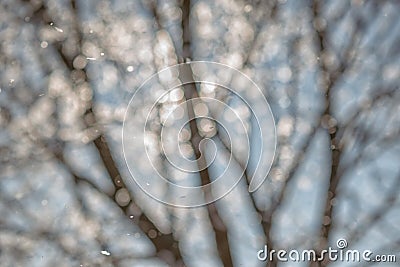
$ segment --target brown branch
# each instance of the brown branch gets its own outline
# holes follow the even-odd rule
[[[341,156],[341,154],[336,137],[337,128],[330,130],[328,128],[329,139],[330,137],[331,154],[330,156],[331,166],[328,189],[325,204],[323,218],[332,218],[333,206],[331,205],[332,201],[336,196],[336,190],[340,180],[340,176],[337,176],[337,172]],[[325,88],[322,90],[326,92],[325,97],[325,109],[321,118],[321,124],[323,124],[325,119],[329,119],[333,114],[331,103],[331,96],[332,88],[337,80],[338,79],[337,75],[334,76],[330,75],[329,69],[326,65],[324,60],[319,60],[322,78],[326,81]],[[321,53],[325,52],[327,39],[325,35],[326,34],[324,29],[316,29],[317,41],[319,45],[319,52]],[[320,231],[321,239],[319,246],[319,250],[326,245],[325,243],[329,236],[332,223],[323,224]],[[318,0],[313,0],[313,8],[314,18],[318,18],[321,11],[321,2]],[[322,262],[320,264],[323,266],[328,263]],[[341,73],[343,73],[343,69]]]
[[[128,215],[128,208],[133,201],[132,195],[130,196],[131,202],[123,208],[117,202],[115,196],[118,188],[126,188],[116,163],[111,153],[111,150],[107,142],[104,133],[102,133],[93,141],[111,181],[116,189],[113,196],[108,196],[117,206],[121,208],[125,215]],[[83,44],[84,35],[79,22],[77,6],[74,0],[71,0],[71,6],[74,11],[75,30],[78,35],[79,44],[79,50],[79,54]],[[88,128],[94,125],[98,125],[98,121],[93,111],[93,101],[88,106],[88,108],[83,116],[82,121],[84,125]],[[95,186],[87,180],[74,173],[71,167],[63,159],[60,155],[54,155],[66,166],[74,177],[74,181],[79,183],[84,181],[92,187]],[[57,50],[59,55],[67,68],[70,72],[75,71],[71,63],[74,57],[70,58],[64,54],[60,46]],[[171,235],[161,235],[151,240],[158,249],[160,244],[166,237],[171,239]],[[141,221],[145,221],[152,228],[156,229],[153,223],[143,214],[141,216]],[[85,78],[87,78],[86,69],[81,70],[85,73]],[[90,120],[85,120],[85,118],[90,118]]]
[[[191,2],[190,0],[184,0],[181,7],[182,11],[182,31],[183,33],[182,38],[183,42],[182,53],[179,57],[182,62],[190,61],[192,58],[190,24]],[[219,231],[213,224],[213,227],[216,233],[217,246],[219,254],[224,266],[232,266],[232,264],[227,236],[226,232]],[[200,155],[199,144],[201,140],[196,123],[193,109],[192,102],[188,101],[187,108],[188,108],[189,124],[192,135],[191,142],[195,152],[196,158],[199,159]],[[184,85],[184,93],[186,100],[197,98],[198,96],[196,85],[192,82]],[[193,74],[190,66],[183,66],[180,70],[180,77],[184,80],[193,81]],[[206,184],[210,182],[207,170],[202,170],[200,173],[202,184]],[[207,206],[209,215],[211,206]],[[198,162],[199,166],[205,163]],[[209,219],[213,222],[212,218]]]
[[[329,181],[329,185],[327,191],[327,196],[324,209],[323,219],[322,221],[329,221],[321,226],[320,233],[321,237],[319,247],[316,249],[320,250],[325,247],[332,228],[332,218],[334,211],[334,207],[331,201],[337,197],[337,189],[343,174],[338,172],[342,154],[343,144],[340,144],[340,136],[337,136],[339,130],[337,125],[332,127],[330,126],[326,127],[326,120],[328,120],[334,117],[334,112],[331,104],[332,102],[332,91],[338,81],[354,62],[356,55],[354,51],[359,42],[358,38],[362,24],[362,23],[359,17],[356,21],[355,30],[350,41],[345,50],[337,68],[333,70],[327,66],[325,60],[321,60],[320,63],[321,74],[325,82],[324,86],[325,96],[325,109],[321,118],[321,126],[327,128],[329,136],[331,149],[331,155],[330,159],[331,163],[331,167]],[[323,54],[328,48],[329,41],[326,35],[325,29],[316,28],[317,39],[319,46],[319,51]],[[314,18],[319,18],[321,11],[321,6],[322,2],[318,0],[313,0],[313,8]],[[329,262],[328,260],[318,263],[322,266],[326,266]],[[329,220],[324,220],[326,217]]]

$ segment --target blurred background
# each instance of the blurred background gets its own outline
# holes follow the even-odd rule
[[[400,78],[400,3],[396,1],[353,0],[349,1],[291,0],[240,1],[236,0],[205,1],[41,0],[0,0],[0,266],[320,266],[398,266],[398,263],[350,262],[260,262],[256,253],[266,245],[271,249],[315,249],[318,253],[329,246],[335,248],[339,237],[347,240],[349,249],[368,249],[378,254],[400,255],[400,93],[398,89]],[[245,178],[224,198],[206,206],[188,209],[164,205],[145,194],[133,180],[124,160],[121,136],[125,112],[132,95],[147,78],[168,66],[195,60],[218,61],[242,71],[260,87],[269,103],[275,119],[277,147],[273,164],[267,179],[257,191],[249,194]],[[197,86],[169,96],[169,101],[179,101],[191,94],[221,99],[233,107],[237,104],[234,98],[227,98],[215,88]],[[159,146],[159,122],[156,117],[149,145],[161,169],[169,170]],[[189,154],[198,154],[195,140],[186,146]],[[134,107],[136,113],[145,112],[148,107],[144,101]],[[138,170],[150,167],[142,165],[140,153],[137,157]],[[188,139],[196,139],[196,128],[191,128]],[[213,173],[201,173],[201,178],[212,179]]]

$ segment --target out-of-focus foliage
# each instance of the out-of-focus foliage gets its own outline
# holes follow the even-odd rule
[[[265,266],[257,258],[257,251],[267,244],[270,249],[291,248],[321,250],[345,237],[351,249],[369,249],[377,253],[399,255],[400,185],[400,104],[399,86],[400,76],[400,4],[396,1],[353,0],[349,1],[288,0],[264,1],[176,1],[30,0],[2,0],[0,6],[0,266]],[[250,77],[263,91],[268,100],[275,118],[278,141],[274,164],[265,183],[253,194],[248,193],[245,178],[225,197],[215,203],[195,209],[184,209],[167,206],[151,198],[135,184],[124,162],[121,135],[125,111],[133,93],[148,77],[160,70],[186,60],[206,60],[219,62],[235,67]],[[219,98],[234,107],[241,104],[235,97],[228,98],[217,88],[198,86],[198,96]],[[174,174],[158,152],[158,137],[155,133],[151,143],[162,168],[174,178]],[[325,261],[320,265],[347,266],[344,262],[332,263]],[[141,155],[137,155],[137,166],[145,169],[150,166],[141,166]],[[144,114],[149,106],[134,107]],[[210,170],[210,178],[220,170]],[[187,153],[195,153],[189,144]],[[272,262],[271,266],[288,264]],[[178,101],[185,96],[179,92]],[[156,122],[152,129],[160,129]],[[296,263],[303,266],[313,263]]]

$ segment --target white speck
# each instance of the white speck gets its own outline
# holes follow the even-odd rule
[[[132,234],[128,233],[127,232],[127,236],[130,236]]]
[[[61,33],[63,33],[63,30],[62,29],[55,26],[54,25],[55,30]]]
[[[110,256],[111,254],[109,251],[103,250],[102,249],[101,254],[106,256]]]
[[[129,218],[133,219],[135,217],[132,215],[130,215]]]
[[[93,30],[89,30],[89,33],[92,34],[93,32]]]
[[[52,22],[50,22],[50,26],[53,26],[55,24]]]
[[[48,43],[46,41],[42,41],[40,45],[42,49],[43,48],[47,48],[48,47]]]
[[[88,60],[92,60],[92,61],[96,60],[96,58],[90,57],[85,58]]]
[[[132,72],[134,70],[133,66],[128,66],[127,69],[128,72]]]
[[[145,184],[148,186],[151,184],[147,183]]]
[[[251,12],[253,8],[251,5],[245,5],[244,10],[246,13]]]
[[[106,54],[103,52],[101,52],[100,55],[103,56]]]

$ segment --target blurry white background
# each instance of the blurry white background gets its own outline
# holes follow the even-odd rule
[[[266,266],[257,260],[257,251],[267,244],[270,249],[322,249],[335,244],[338,238],[346,238],[351,249],[369,249],[377,253],[400,255],[400,142],[400,93],[398,89],[400,76],[400,6],[398,1],[353,0],[349,1],[291,0],[250,1],[228,0],[214,1],[32,0],[1,0],[0,10],[0,266]],[[121,133],[125,111],[131,96],[144,81],[159,70],[188,60],[205,60],[223,63],[238,69],[250,77],[263,91],[274,114],[278,141],[275,160],[267,180],[255,193],[249,195],[245,179],[228,195],[215,203],[195,209],[183,209],[164,205],[150,198],[134,183],[123,159]],[[159,125],[155,119],[151,143],[157,165],[175,179],[157,146]],[[227,98],[216,88],[197,86],[197,95],[222,99],[232,106],[238,105],[235,97]],[[366,266],[366,263],[324,263],[269,263],[269,266]],[[149,108],[143,104],[134,107],[136,112],[146,112]],[[150,168],[139,164],[141,155],[137,155],[138,168]],[[179,100],[185,96],[178,94],[169,98]],[[211,171],[202,174],[202,178],[214,175]],[[398,266],[395,262],[383,266]]]

